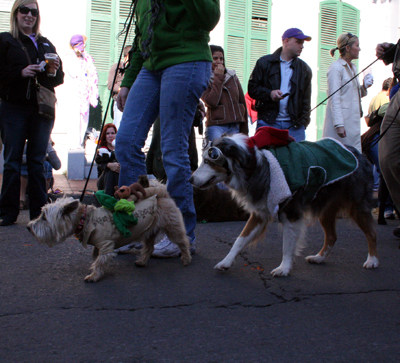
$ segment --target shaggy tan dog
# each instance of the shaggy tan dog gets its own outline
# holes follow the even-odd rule
[[[51,247],[64,241],[73,234],[82,244],[86,248],[88,244],[94,246],[93,253],[95,260],[91,266],[92,273],[85,277],[86,282],[96,282],[104,275],[108,264],[116,254],[114,249],[124,246],[135,241],[143,243],[139,259],[134,263],[138,266],[146,266],[149,259],[154,249],[154,244],[157,234],[162,231],[167,235],[170,240],[178,245],[181,251],[181,258],[185,266],[191,262],[191,256],[189,251],[190,245],[186,232],[182,216],[174,201],[170,197],[164,185],[152,180],[149,188],[146,188],[146,199],[142,199],[135,203],[135,210],[133,214],[138,220],[138,224],[128,228],[132,235],[126,239],[117,228],[113,219],[113,213],[106,209],[83,204],[72,198],[61,198],[43,207],[41,215],[27,225],[28,230],[41,242]],[[138,198],[132,196],[129,200]]]

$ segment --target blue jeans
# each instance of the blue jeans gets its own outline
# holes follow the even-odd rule
[[[4,146],[4,163],[3,180],[0,199],[0,217],[14,221],[18,218],[19,210],[20,180],[23,150],[27,138],[27,147],[28,193],[29,199],[30,219],[34,219],[40,215],[41,211],[41,207],[47,203],[47,196],[46,183],[43,165],[49,139],[54,124],[54,120],[50,120],[38,114],[37,106],[22,106],[2,101],[0,107],[0,121],[1,135]]]
[[[161,146],[164,167],[168,178],[167,189],[181,211],[184,219],[187,234],[194,246],[195,238],[196,214],[193,199],[193,188],[188,180],[191,176],[191,172],[188,151],[188,140],[196,108],[200,98],[207,86],[211,73],[211,62],[188,62],[169,67],[159,71],[150,71],[143,68],[136,79],[129,92],[120,127],[116,137],[116,155],[121,167],[119,179],[119,186],[132,184],[137,181],[139,176],[146,174],[145,156],[142,150],[150,128],[158,116],[160,116],[161,138]]]
[[[380,188],[379,187],[380,173],[379,158],[379,143],[375,141],[380,137],[380,134],[376,134],[373,138],[373,140],[370,144],[374,144],[367,152],[368,155],[372,161],[374,165],[374,189]],[[385,211],[392,211],[393,213],[394,206],[390,194],[386,200],[385,209]],[[378,177],[376,182],[376,173]]]
[[[379,188],[379,178],[380,172],[379,163],[378,146],[378,142],[375,141],[381,136],[377,133],[373,138],[373,142],[372,140],[371,144],[375,144],[366,152],[372,161],[374,165],[374,188],[375,190]]]
[[[239,133],[240,131],[240,124],[238,123],[226,123],[228,124],[219,125],[215,125],[207,127],[205,133],[205,138],[207,142],[209,141],[213,141],[219,138],[225,133],[230,135]]]
[[[299,126],[295,126],[291,127],[294,124],[290,121],[280,121],[276,120],[275,122],[267,122],[263,120],[257,120],[257,130],[259,127],[266,126],[273,127],[279,129],[289,129],[289,134],[291,136],[295,139],[296,143],[297,142],[305,140],[305,128],[303,125]]]

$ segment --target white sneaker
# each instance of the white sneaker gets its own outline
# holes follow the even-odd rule
[[[152,257],[164,258],[179,257],[181,253],[179,247],[175,244],[170,241],[166,235],[162,238],[162,240],[161,241],[154,245],[154,250],[152,254]]]
[[[136,253],[140,250],[141,246],[142,245],[136,242],[133,242],[133,243],[126,245],[114,250],[115,253],[122,254]],[[138,247],[139,245],[139,249]]]

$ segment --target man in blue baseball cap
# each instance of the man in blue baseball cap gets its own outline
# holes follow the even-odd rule
[[[294,137],[296,141],[301,141],[305,139],[305,130],[310,121],[311,97],[311,84],[312,72],[310,67],[302,60],[298,58],[303,50],[305,41],[310,41],[312,37],[305,35],[299,28],[290,28],[285,31],[282,36],[282,46],[272,54],[261,57],[257,62],[248,82],[248,92],[250,97],[256,100],[256,110],[258,111],[257,124],[257,128],[264,126],[271,126],[280,129],[289,129],[290,136]]]

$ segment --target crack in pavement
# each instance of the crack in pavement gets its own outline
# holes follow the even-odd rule
[[[81,307],[77,306],[44,308],[42,309],[22,311],[21,312],[7,313],[0,314],[0,319],[10,317],[20,316],[28,314],[41,313],[48,313],[49,311],[66,310],[77,310],[93,312],[109,311],[112,312],[136,312],[150,310],[177,309],[182,309],[213,302],[207,301],[200,301],[190,304],[183,304],[164,306],[151,306],[139,308],[114,308],[85,306]],[[328,293],[306,294],[288,299],[282,299],[279,302],[266,304],[249,304],[241,302],[235,302],[228,304],[209,306],[206,308],[211,309],[220,309],[253,308],[267,308],[282,304],[303,302],[313,297],[333,296],[357,295],[384,292],[392,292],[399,293],[400,289],[378,289],[376,290],[372,290],[356,292],[342,292]]]
[[[400,289],[381,289],[352,292],[333,292],[310,294],[298,294],[297,296],[293,296],[294,292],[287,292],[279,283],[276,278],[265,274],[263,265],[257,261],[251,261],[247,251],[243,251],[238,255],[245,261],[245,265],[249,266],[253,271],[258,271],[258,275],[268,293],[277,298],[280,301],[277,303],[299,302],[310,299],[311,297],[330,296],[351,295],[366,294],[378,292],[400,292]],[[227,241],[217,237],[216,240],[220,243],[232,247],[233,243]],[[264,305],[266,307],[275,305],[275,303]]]
[[[258,262],[250,261],[247,251],[243,251],[238,255],[245,260],[246,264],[252,268],[258,271],[258,275],[262,282],[265,288],[269,293],[277,298],[283,302],[291,301],[293,299],[288,299],[283,296],[288,293],[270,276],[265,275],[263,265]],[[233,243],[227,241],[221,238],[217,237],[216,241],[222,244],[227,246],[232,247]],[[275,288],[279,291],[274,291]]]

